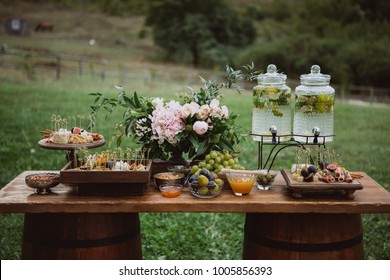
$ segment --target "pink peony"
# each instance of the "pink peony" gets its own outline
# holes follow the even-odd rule
[[[196,121],[193,126],[193,130],[194,130],[196,134],[201,135],[205,134],[207,132],[208,128],[208,124],[204,121]]]
[[[199,106],[201,107],[197,110],[197,114],[196,112],[198,118],[202,120],[206,120],[209,117],[210,109],[209,105],[205,104],[207,105],[205,105]]]
[[[156,109],[158,110],[164,107],[164,102],[162,98],[154,98],[152,101],[152,103],[155,108]]]
[[[219,106],[220,102],[216,99],[213,99],[210,103],[210,108],[213,110],[217,111],[219,110]]]
[[[228,118],[228,110],[227,106],[223,105],[221,108],[222,113],[222,117],[226,119]]]
[[[164,140],[165,140],[174,145],[177,141],[176,135],[180,133],[185,129],[185,125],[181,118],[180,113],[179,115],[180,109],[176,106],[172,106],[172,108],[162,108],[158,110],[154,110],[151,117],[152,127],[152,140],[158,140],[158,144],[163,144]]]
[[[196,103],[195,102],[191,102],[190,104],[187,103],[183,105],[183,113],[184,119],[190,116],[194,116],[197,111],[198,110],[200,106]]]

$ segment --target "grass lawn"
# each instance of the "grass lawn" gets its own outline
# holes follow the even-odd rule
[[[65,163],[64,152],[41,149],[36,145],[41,135],[39,131],[50,127],[50,118],[52,114],[64,116],[89,115],[89,106],[93,100],[87,93],[99,91],[114,96],[118,92],[108,81],[95,83],[80,80],[74,81],[61,81],[45,82],[41,81],[12,83],[8,81],[0,81],[0,122],[2,126],[0,137],[0,187],[2,187],[23,170],[60,169]],[[244,214],[183,213],[141,213],[143,249],[144,259],[241,259]],[[390,107],[357,106],[338,102],[335,109],[335,132],[337,136],[329,147],[334,148],[341,156],[344,165],[351,170],[363,170],[390,191],[389,156]],[[390,259],[390,215],[363,215],[366,259]],[[21,249],[20,245],[23,216],[19,214],[0,214],[0,259],[20,259]],[[225,101],[230,111],[240,115],[238,122],[247,133],[251,127],[251,93],[245,92],[240,96],[233,92],[227,92]],[[124,85],[130,95],[135,89],[139,94],[149,96],[171,97],[186,90],[186,85],[176,85],[162,84],[158,86],[146,86],[135,81],[129,85]],[[257,145],[249,137],[241,146],[240,162],[249,169],[256,167],[257,158],[252,156],[257,150]],[[102,118],[97,121],[97,130],[109,139],[112,135],[116,114],[106,121]],[[285,150],[275,163],[275,169],[288,168],[293,161],[295,150]]]

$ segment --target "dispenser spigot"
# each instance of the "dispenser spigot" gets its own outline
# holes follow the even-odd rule
[[[314,136],[314,138],[313,143],[317,144],[318,142],[318,137],[320,134],[320,128],[318,127],[314,127],[312,130],[312,132]]]
[[[277,127],[275,126],[271,126],[269,129],[270,133],[271,131],[272,137],[272,143],[277,143],[276,139],[277,131]]]

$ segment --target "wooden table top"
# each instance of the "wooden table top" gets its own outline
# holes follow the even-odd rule
[[[364,177],[359,180],[363,186],[362,190],[356,191],[353,199],[348,199],[338,196],[305,197],[298,199],[292,197],[288,190],[284,179],[280,171],[269,191],[262,191],[254,188],[249,195],[242,197],[235,197],[231,190],[223,190],[220,196],[212,199],[202,199],[192,196],[187,187],[184,187],[182,194],[175,198],[165,198],[156,190],[152,183],[149,186],[144,196],[110,197],[94,196],[82,196],[77,193],[77,186],[61,184],[52,189],[53,194],[47,195],[38,195],[34,193],[34,189],[29,188],[25,183],[25,176],[32,173],[41,172],[54,172],[52,171],[25,171],[0,190],[0,212],[9,213],[73,213],[88,212],[92,213],[117,212],[251,212],[274,213],[390,213],[390,193],[366,174],[361,173]]]

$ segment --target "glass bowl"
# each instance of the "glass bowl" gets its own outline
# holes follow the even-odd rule
[[[216,197],[220,194],[224,184],[223,180],[220,180],[218,185],[215,182],[211,183],[210,182],[208,186],[202,186],[196,181],[188,181],[188,183],[189,189],[192,195],[199,198],[212,198]]]
[[[239,196],[248,195],[251,191],[256,181],[258,174],[250,173],[251,174],[241,173],[232,171],[225,174],[229,183],[234,194],[234,195]]]
[[[172,172],[161,172],[153,175],[156,187],[159,188],[160,185],[167,184],[179,184],[184,185],[186,180],[186,176],[182,173]]]
[[[35,173],[26,176],[25,179],[26,184],[30,187],[36,189],[35,193],[44,195],[46,194],[50,194],[51,192],[50,188],[57,186],[60,182],[60,175],[56,173]]]
[[[183,185],[179,184],[164,184],[159,186],[159,189],[163,197],[171,198],[176,197],[180,195],[183,187]]]
[[[259,174],[256,179],[257,187],[260,190],[269,190],[269,189],[274,181],[277,174],[277,172],[272,171],[266,172],[265,170],[264,174]]]

